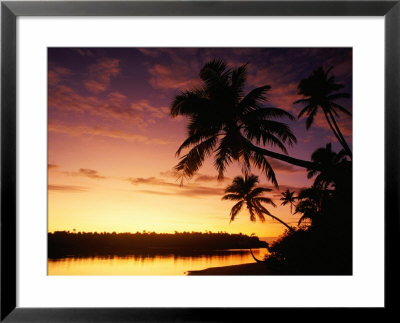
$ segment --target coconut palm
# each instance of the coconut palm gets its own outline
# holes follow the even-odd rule
[[[269,212],[263,204],[269,204],[275,207],[276,206],[270,198],[263,196],[263,193],[272,191],[270,188],[256,186],[259,180],[257,176],[252,174],[250,175],[246,174],[245,176],[238,176],[234,178],[232,184],[227,187],[225,191],[226,194],[221,198],[224,200],[228,200],[237,201],[231,210],[230,215],[231,216],[230,220],[232,222],[245,204],[250,215],[250,221],[256,221],[256,215],[261,222],[265,222],[265,215],[266,215],[286,226],[291,232],[294,229],[280,219]]]
[[[350,97],[349,93],[337,92],[344,88],[344,85],[335,82],[335,75],[328,75],[332,69],[332,67],[325,71],[322,66],[313,71],[311,75],[300,82],[298,86],[298,93],[304,97],[294,102],[294,104],[301,103],[306,105],[299,113],[298,118],[302,117],[303,113],[307,115],[306,123],[306,127],[308,130],[313,123],[317,112],[321,109],[324,114],[326,119],[336,138],[343,147],[348,155],[351,157],[352,153],[344,137],[337,124],[335,117],[339,115],[339,112],[349,115],[351,114],[348,110],[336,102],[336,100]]]
[[[321,219],[322,203],[323,198],[322,197],[323,192],[314,187],[310,188],[299,191],[298,198],[299,201],[296,207],[294,214],[301,213],[303,214],[298,221],[299,226],[304,220],[310,220],[312,225],[315,225]]]
[[[287,124],[274,120],[278,118],[294,119],[291,114],[279,108],[263,106],[268,101],[267,94],[271,87],[266,85],[254,89],[245,95],[244,91],[247,75],[247,64],[243,65],[235,69],[231,69],[221,60],[212,60],[204,65],[200,72],[202,86],[194,89],[185,91],[175,97],[171,106],[171,115],[175,117],[180,115],[188,118],[187,131],[187,138],[178,149],[176,154],[181,157],[179,162],[175,167],[182,178],[193,176],[201,166],[206,157],[214,155],[214,165],[218,171],[218,178],[222,179],[227,166],[234,161],[239,161],[244,172],[249,171],[250,167],[254,166],[262,170],[270,181],[277,186],[275,174],[266,156],[274,158],[302,167],[311,169],[319,167],[313,163],[288,156],[286,146],[290,146],[296,143],[296,138]],[[283,153],[278,153],[262,148],[260,144],[278,148]],[[189,149],[187,153],[181,156],[184,149]]]
[[[313,152],[311,159],[316,163],[320,165],[322,170],[318,171],[311,169],[308,170],[307,178],[312,179],[315,175],[316,177],[313,185],[318,189],[322,189],[326,190],[329,185],[331,184],[335,185],[338,180],[343,176],[341,165],[347,161],[346,157],[346,153],[343,149],[338,153],[332,151],[331,143],[328,143],[325,148],[320,148]]]
[[[294,201],[298,198],[294,196],[295,192],[293,191],[292,193],[288,188],[285,192],[281,193],[282,197],[279,199],[282,201],[281,205],[284,205],[289,204],[290,206],[290,212],[293,213],[292,211],[293,206],[297,207],[296,206],[294,203]]]

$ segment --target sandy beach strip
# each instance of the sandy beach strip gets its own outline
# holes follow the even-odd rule
[[[233,266],[216,267],[208,268],[203,270],[189,271],[188,270],[187,275],[269,275],[273,274],[267,267],[265,264],[259,263],[248,263],[250,264],[231,265]]]

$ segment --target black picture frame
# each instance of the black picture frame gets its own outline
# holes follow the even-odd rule
[[[194,321],[233,321],[266,320],[271,315],[283,318],[298,312],[311,309],[290,308],[22,308],[16,307],[17,292],[16,279],[16,161],[16,26],[16,19],[20,16],[383,16],[385,20],[385,304],[384,308],[366,309],[345,309],[348,315],[353,311],[366,313],[370,318],[379,317],[385,312],[396,309],[396,293],[399,280],[397,267],[395,263],[398,254],[399,238],[399,157],[400,153],[398,124],[400,113],[400,1],[263,1],[91,1],[87,2],[27,1],[2,1],[1,6],[1,322],[111,322],[150,321],[154,322],[169,321],[179,322]],[[324,314],[336,318],[342,315],[337,313],[338,309],[326,308]],[[315,316],[321,315],[313,308]]]

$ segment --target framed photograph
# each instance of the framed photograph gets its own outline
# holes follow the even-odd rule
[[[236,321],[250,316],[318,308],[376,309],[377,316],[395,307],[391,291],[399,284],[392,261],[398,242],[398,144],[400,5],[397,1],[209,1],[39,2],[3,1],[1,8],[2,38],[1,127],[2,148],[1,247],[1,320],[6,322],[35,321],[69,322],[100,321]]]

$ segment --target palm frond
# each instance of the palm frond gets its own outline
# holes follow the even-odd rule
[[[275,146],[279,148],[282,152],[286,154],[288,153],[286,148],[282,141],[271,133],[263,131],[259,128],[251,127],[245,127],[244,132],[245,136],[250,140],[254,140],[257,145],[264,144],[262,145],[270,144],[271,146]]]
[[[351,97],[349,93],[336,93],[334,94],[328,95],[327,98],[330,102],[331,101],[339,99],[345,98],[347,99]]]
[[[242,201],[240,201],[233,206],[231,210],[230,215],[231,215],[230,222],[234,221],[234,220],[236,216],[240,211],[244,203],[243,199]]]
[[[304,214],[304,215],[300,217],[298,222],[298,226],[300,226],[302,222],[304,222],[306,220],[311,220],[312,222],[312,218],[311,218],[306,214]]]
[[[207,133],[198,133],[194,135],[189,136],[181,145],[178,149],[176,153],[176,156],[180,156],[182,150],[191,146],[200,144],[200,143],[205,141],[209,141],[210,145],[212,144],[216,144],[213,139],[218,140],[218,134],[214,135],[214,131],[211,131]]]
[[[286,142],[290,145],[297,142],[297,140],[295,136],[288,125],[284,123],[272,120],[265,120],[261,122],[260,121],[260,126],[263,131],[279,136],[279,139],[286,143]]]
[[[307,113],[313,109],[313,106],[310,104],[308,105],[302,109],[298,115],[298,119],[300,119],[301,118],[303,114]],[[296,100],[295,104],[297,102]]]
[[[290,113],[280,108],[272,107],[264,107],[257,109],[246,112],[243,116],[243,118],[250,121],[255,120],[264,120],[272,118],[287,118],[290,120],[295,120],[294,116]]]
[[[261,104],[268,101],[266,94],[271,88],[271,86],[267,85],[266,85],[254,89],[247,94],[239,103],[239,110],[241,111],[248,112],[261,107],[260,104]]]
[[[245,64],[240,66],[232,71],[231,84],[232,89],[235,94],[235,95],[238,99],[241,96],[243,88],[247,79],[247,64]]]
[[[331,105],[335,108],[339,110],[347,115],[351,116],[352,115],[351,112],[350,113],[347,109],[336,103],[331,103]]]
[[[215,59],[206,63],[202,68],[199,75],[200,77],[205,83],[207,87],[208,91],[212,92],[217,90],[223,87],[229,87],[229,75],[231,71],[223,60],[219,59]]]
[[[253,151],[251,155],[251,160],[252,164],[264,172],[268,180],[271,181],[278,189],[278,184],[274,171],[272,167],[269,163],[265,156],[257,151]]]
[[[234,201],[242,199],[244,197],[240,194],[239,194],[229,193],[231,194],[227,194],[222,197],[223,200],[232,200]],[[229,192],[228,190],[227,192]]]
[[[211,154],[217,142],[218,138],[214,136],[200,143],[194,147],[185,155],[181,158],[179,162],[174,168],[183,176],[181,177],[186,177],[190,178],[195,174],[202,164],[205,158]]]
[[[256,204],[254,208],[254,210],[258,217],[261,222],[265,222],[265,217],[263,213],[263,210]]]
[[[228,136],[224,136],[220,141],[220,143],[216,151],[214,163],[214,165],[218,172],[218,179],[221,180],[224,178],[224,173],[227,167],[230,163],[232,163],[233,158],[232,153],[232,147],[234,147],[234,143],[232,139]]]
[[[272,216],[272,215],[269,211],[268,209],[267,209],[262,205],[261,204],[259,201],[255,201],[255,203],[258,209],[262,212],[270,216]]]
[[[250,193],[249,191],[249,196],[253,198],[255,198],[262,194],[266,192],[271,192],[272,190],[272,189],[264,187],[257,187],[253,189],[252,189]]]
[[[254,208],[252,204],[251,203],[247,203],[247,208],[249,212],[250,216],[250,221],[255,222],[256,220],[256,218],[254,212]]]
[[[314,170],[308,170],[307,177],[309,179],[314,178],[312,177],[316,176],[317,173],[318,175],[318,171]]]
[[[264,203],[272,205],[274,207],[276,207],[276,205],[271,198],[265,197],[258,197],[256,198],[255,199],[255,200],[261,203]]]
[[[295,104],[303,103],[304,104],[309,104],[310,102],[310,98],[301,98],[303,99],[299,99],[293,102]]]
[[[308,130],[310,128],[314,121],[314,118],[318,110],[317,111],[317,107],[316,107],[310,111],[306,120],[306,129]]]
[[[200,111],[211,104],[208,99],[198,93],[191,91],[186,91],[176,96],[171,104],[170,114],[173,118],[179,115],[191,115]]]

